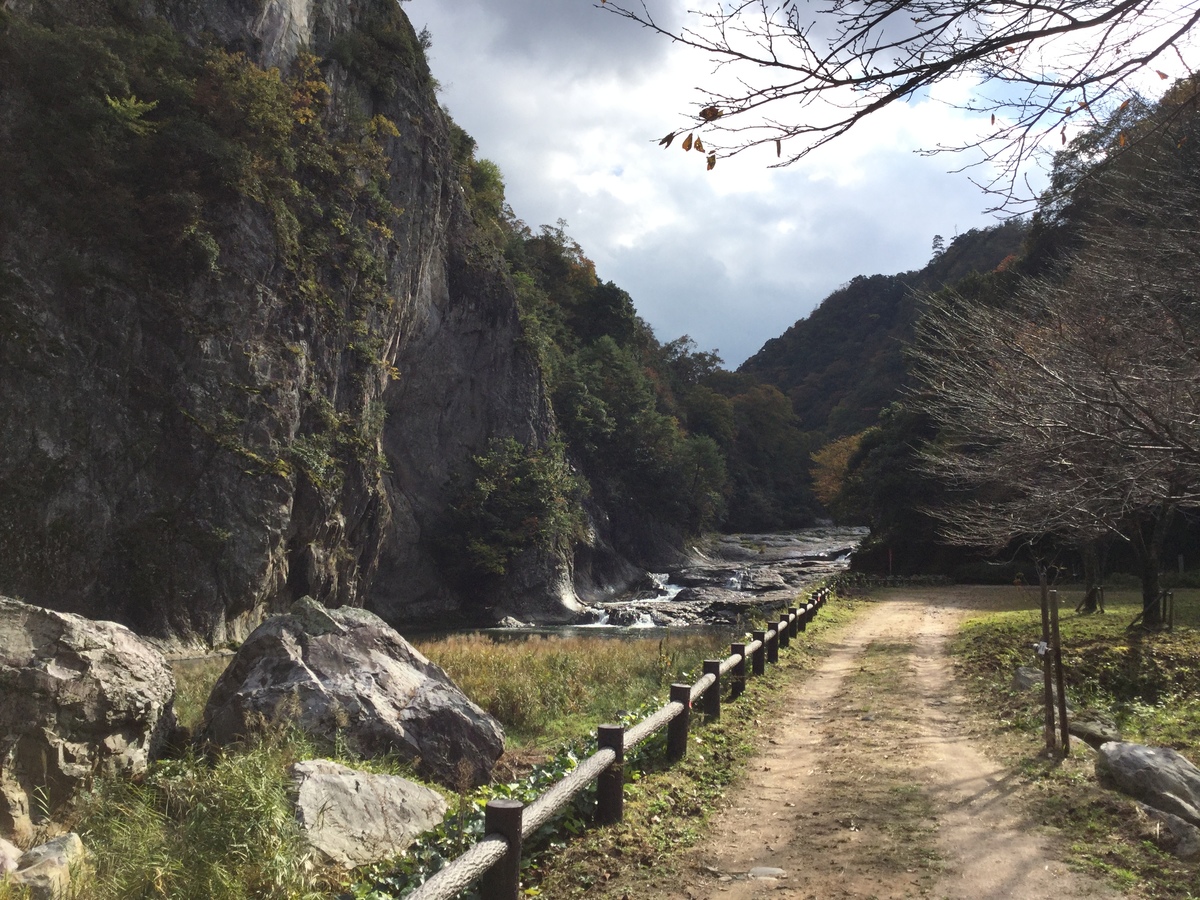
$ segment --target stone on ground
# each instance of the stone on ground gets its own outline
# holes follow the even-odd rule
[[[85,851],[79,836],[73,833],[68,833],[36,847],[21,856],[17,863],[17,869],[10,877],[13,884],[28,890],[32,900],[65,900],[78,892],[72,889],[72,879],[79,874],[85,859]]]
[[[308,760],[291,766],[296,814],[311,846],[330,864],[348,869],[389,859],[402,853],[417,836],[439,824],[445,816],[447,804],[441,795],[429,788],[397,776],[361,772],[328,760]]]
[[[1139,808],[1153,828],[1147,837],[1158,846],[1185,861],[1200,859],[1200,828],[1172,814],[1155,809],[1143,803],[1139,803]]]
[[[22,855],[22,851],[15,845],[1,837],[0,839],[0,877],[16,870],[18,861]]]
[[[1168,748],[1150,747],[1128,742],[1109,742],[1100,746],[1095,768],[1099,777],[1122,792],[1158,810],[1176,815],[1194,825],[1200,825],[1200,770],[1175,750]]]
[[[292,612],[268,620],[249,636],[217,683],[208,700],[198,737],[218,745],[249,739],[266,728],[293,726],[332,745],[340,740],[362,757],[373,758],[391,754],[415,764],[424,776],[453,787],[483,784],[503,749],[504,734],[497,722],[460,692],[443,670],[429,661],[380,618],[364,610],[344,608],[328,610],[307,596],[293,605]]]
[[[1070,718],[1068,724],[1069,733],[1083,741],[1094,749],[1098,749],[1104,744],[1110,742],[1120,742],[1122,737],[1114,722],[1104,716],[1091,712],[1082,712],[1078,715]]]
[[[162,746],[175,721],[172,703],[176,684],[163,655],[124,626],[44,609],[0,596],[0,832],[22,843],[31,840],[35,824],[41,824],[99,774],[140,774]]]

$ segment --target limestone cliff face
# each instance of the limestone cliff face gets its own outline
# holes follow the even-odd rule
[[[398,53],[416,45],[411,27],[393,0],[224,0],[56,4],[37,0],[6,0],[0,29],[41,21],[51,51],[62,19],[82,26],[128,22],[183,36],[187,45],[214,47],[287,72],[302,51],[316,56],[328,93],[331,127],[385,117],[386,197],[371,200],[357,163],[343,164],[343,181],[369,199],[306,206],[318,235],[303,266],[283,247],[288,219],[270,198],[228,191],[204,202],[204,226],[180,230],[180,259],[205,258],[194,271],[141,265],[161,248],[115,248],[105,222],[81,238],[61,209],[71,207],[71,186],[56,185],[57,208],[36,183],[0,207],[0,589],[34,603],[123,622],[143,633],[221,641],[243,637],[266,614],[310,593],[330,605],[368,605],[391,622],[446,621],[460,612],[459,590],[434,561],[431,538],[444,522],[448,478],[494,434],[540,444],[553,432],[552,418],[535,362],[522,348],[514,297],[492,252],[478,242],[456,178],[449,133],[421,55]],[[561,620],[575,607],[569,562],[552,552],[531,551],[495,602],[508,611]],[[29,112],[43,89],[33,76],[0,89],[0,110]],[[110,107],[138,135],[143,110],[131,79],[125,104],[101,91]],[[20,146],[35,125],[17,114],[0,116],[0,148]],[[380,224],[361,211],[367,201],[396,210]],[[373,271],[384,289],[365,298],[361,285]],[[15,60],[31,39],[6,44]]]

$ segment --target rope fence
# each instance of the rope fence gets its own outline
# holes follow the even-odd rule
[[[732,642],[730,656],[723,660],[705,660],[702,677],[692,684],[671,684],[669,703],[627,730],[623,725],[600,725],[597,734],[598,751],[528,805],[512,799],[493,799],[485,807],[485,837],[450,863],[409,895],[409,900],[449,900],[478,882],[482,900],[518,900],[520,893],[520,860],[523,841],[555,816],[595,780],[597,787],[595,820],[600,824],[612,824],[623,820],[625,754],[666,726],[667,730],[667,759],[674,764],[686,756],[691,710],[695,701],[703,701],[702,710],[709,721],[720,717],[722,684],[727,674],[731,700],[743,694],[748,678],[764,676],[766,665],[777,663],[779,649],[788,647],[832,596],[828,586],[816,590],[802,606],[792,607],[771,629],[754,631],[751,643]]]

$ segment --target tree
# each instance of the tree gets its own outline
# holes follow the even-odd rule
[[[952,543],[1002,548],[1018,540],[1034,545],[1051,537],[1082,548],[1110,535],[1128,543],[1141,568],[1145,623],[1156,625],[1162,550],[1172,518],[1181,507],[1200,505],[1200,319],[1194,295],[1180,286],[1200,284],[1198,263],[1182,252],[1193,223],[1173,232],[1162,228],[1126,229],[1122,243],[1111,243],[1101,228],[1090,236],[1063,280],[1029,279],[1012,305],[1004,309],[945,296],[932,300],[917,332],[917,374],[924,387],[920,404],[939,426],[940,439],[925,452],[926,464],[962,501],[937,511]],[[1172,237],[1176,256],[1171,271],[1160,268],[1169,261]]]
[[[586,488],[567,462],[562,445],[554,443],[544,447],[524,446],[514,438],[491,438],[485,451],[472,457],[472,472],[455,480],[450,510],[452,526],[445,541],[455,560],[474,579],[507,575],[516,557],[534,547],[547,553],[564,547],[577,537],[583,523],[580,502]]]
[[[990,117],[988,133],[964,146],[937,149],[975,149],[1000,168],[981,185],[1000,196],[1001,205],[1019,195],[1021,166],[1039,147],[1066,142],[1067,125],[1097,123],[1134,93],[1140,77],[1191,74],[1189,37],[1200,18],[1200,7],[1171,0],[981,0],[822,0],[810,3],[745,0],[717,4],[713,11],[694,11],[682,26],[659,24],[647,2],[600,1],[604,9],[708,55],[718,65],[692,120],[692,133],[703,132],[711,154],[732,155],[759,145],[773,145],[780,165],[789,165],[842,136],[871,115],[896,102],[910,100],[942,82],[970,78],[980,84],[964,108]]]
[[[962,500],[940,512],[950,540],[999,548],[1019,539],[1033,546],[1050,539],[1069,542],[1086,552],[1107,537],[1124,541],[1138,560],[1143,587],[1143,622],[1158,624],[1159,574],[1167,531],[1177,510],[1200,505],[1200,264],[1194,239],[1200,222],[1200,118],[1192,113],[1194,88],[1184,83],[1128,129],[1139,138],[1136,152],[1117,156],[1108,151],[1126,141],[1107,127],[1108,143],[1083,140],[1094,161],[1063,153],[1059,162],[1085,175],[1066,200],[1056,192],[1047,198],[1046,216],[1074,232],[1073,240],[1049,243],[1076,248],[1055,265],[1034,267],[1044,274],[1023,279],[1011,299],[980,303],[945,294],[931,300],[919,325],[915,355],[923,408],[940,427],[939,440],[925,454],[927,464]]]
[[[861,432],[834,440],[810,455],[813,465],[813,492],[818,499],[829,511],[842,490],[851,459],[858,450],[865,432]]]

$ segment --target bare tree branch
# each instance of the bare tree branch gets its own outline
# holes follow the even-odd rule
[[[1105,168],[1098,188],[1091,186],[1081,245],[1056,272],[1023,281],[1009,300],[992,304],[945,294],[928,299],[913,353],[921,390],[915,403],[939,425],[939,441],[924,450],[924,463],[958,501],[932,511],[941,519],[952,542],[1001,548],[1016,540],[1036,540],[1051,536],[1079,545],[1108,534],[1127,542],[1142,563],[1143,591],[1147,612],[1157,597],[1158,564],[1167,525],[1176,509],[1200,506],[1200,257],[1195,252],[1200,229],[1200,154],[1186,142],[1200,128],[1194,115],[1182,131],[1163,130],[1150,120],[1142,123],[1159,137],[1143,144],[1137,153]],[[1157,113],[1179,124],[1168,108]]]
[[[1020,189],[1022,170],[1034,154],[1065,142],[1067,124],[1093,125],[1134,94],[1137,80],[1147,72],[1180,77],[1192,74],[1194,48],[1189,39],[1200,20],[1200,5],[1173,0],[824,0],[817,2],[740,0],[690,12],[690,24],[677,29],[659,25],[647,1],[601,0],[599,7],[706,55],[717,64],[713,81],[702,87],[697,110],[715,108],[723,114],[716,120],[695,116],[695,129],[707,129],[706,144],[725,157],[759,146],[775,144],[781,167],[794,164],[818,148],[843,137],[866,118],[895,103],[907,101],[946,80],[969,79],[979,86],[964,108],[981,114],[982,136],[965,144],[930,148],[930,152],[974,150],[979,160],[995,164],[995,174],[982,179],[981,186],[998,197],[998,209],[1033,200]],[[737,74],[728,86],[718,80],[724,69]]]

